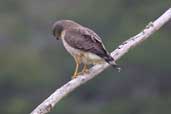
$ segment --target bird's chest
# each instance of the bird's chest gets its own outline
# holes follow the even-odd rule
[[[72,47],[66,42],[64,38],[62,38],[62,41],[65,48],[72,56],[75,56],[81,54],[81,51]]]

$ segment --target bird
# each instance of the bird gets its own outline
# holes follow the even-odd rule
[[[74,72],[72,76],[72,78],[77,78],[77,76],[81,74],[87,73],[89,72],[88,65],[102,64],[106,62],[112,66],[120,71],[120,67],[116,64],[114,59],[109,53],[106,49],[103,43],[101,38],[92,30],[72,20],[59,20],[54,23],[52,28],[53,36],[58,40],[62,40],[62,42],[65,48],[73,57],[76,63],[75,71]],[[78,72],[80,64],[83,64],[83,67],[81,72]]]

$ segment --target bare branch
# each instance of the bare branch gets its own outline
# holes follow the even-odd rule
[[[88,74],[78,76],[78,78],[72,80],[67,83],[58,89],[52,94],[44,101],[37,107],[30,113],[32,114],[45,114],[51,111],[56,104],[57,103],[65,96],[69,94],[71,92],[76,88],[85,83],[89,80],[93,78],[99,74],[109,66],[108,64],[105,64],[101,65],[97,65],[93,66],[90,70],[90,73]],[[150,22],[145,28],[143,31],[127,40],[120,45],[119,45],[117,49],[112,52],[111,55],[117,60],[121,57],[126,53],[128,52],[130,48],[132,48],[141,43],[145,40],[151,35],[159,29],[166,23],[171,19],[171,8],[169,8],[165,13],[156,20],[154,22]]]

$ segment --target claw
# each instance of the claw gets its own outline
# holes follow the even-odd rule
[[[89,70],[86,64],[84,64],[82,71],[78,73],[79,72],[74,72],[74,76],[73,74],[72,79],[74,79],[78,77],[78,75],[81,75],[89,73]],[[76,68],[77,70],[77,65]]]
[[[78,74],[74,74],[72,77],[72,79],[73,79],[77,78]]]

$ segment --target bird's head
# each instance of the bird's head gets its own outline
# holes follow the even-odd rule
[[[61,37],[62,32],[64,29],[63,21],[58,21],[54,23],[53,27],[52,31],[53,29],[53,35],[58,41]]]
[[[60,21],[56,21],[53,26],[53,30],[52,28],[53,32],[53,36],[58,40],[62,38],[61,37],[63,31],[68,29],[72,27],[81,26],[79,24],[71,20],[58,20]]]

